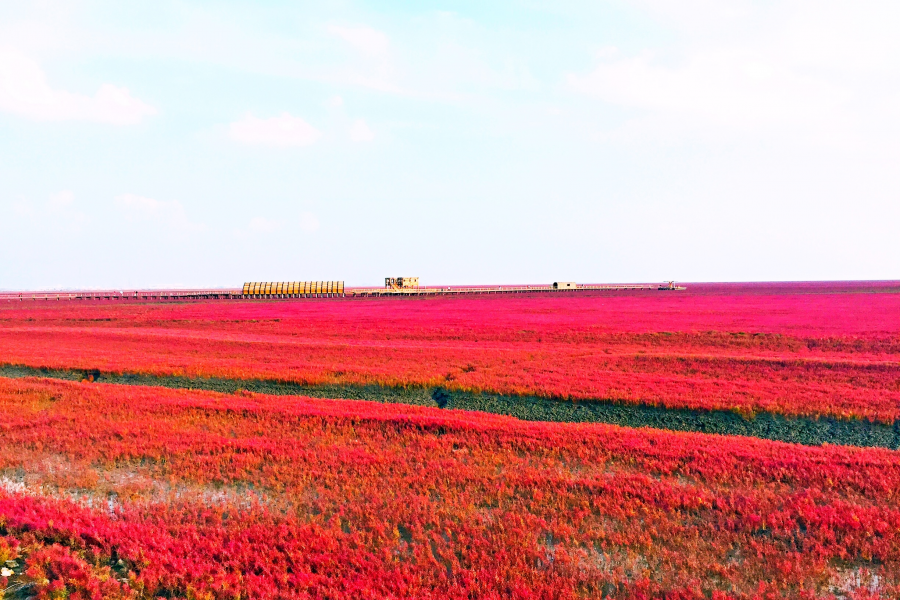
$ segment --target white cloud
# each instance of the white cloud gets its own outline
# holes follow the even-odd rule
[[[333,81],[347,83],[389,93],[407,93],[397,84],[397,74],[392,55],[388,35],[367,26],[346,27],[340,26],[329,26],[327,32],[353,47],[357,52],[356,58],[337,68],[329,68],[324,78]]]
[[[630,140],[689,136],[722,139],[750,135],[785,141],[789,139],[840,146],[871,147],[871,136],[900,126],[896,111],[888,108],[900,94],[900,41],[889,24],[900,18],[900,5],[862,1],[855,3],[797,0],[771,4],[756,4],[743,0],[712,2],[708,0],[634,0],[662,22],[673,27],[684,37],[628,56],[608,48],[597,53],[597,64],[590,72],[566,74],[569,90],[638,111],[622,126],[599,137]]]
[[[826,82],[803,76],[781,66],[775,61],[754,53],[718,50],[695,54],[678,66],[659,65],[650,52],[640,56],[599,64],[591,73],[581,76],[569,74],[568,82],[573,90],[616,104],[655,111],[661,111],[714,122],[718,126],[739,129],[750,129],[762,125],[788,121],[819,122],[834,117],[847,98],[846,92]]]
[[[86,215],[75,208],[75,194],[70,190],[64,190],[50,195],[44,212],[46,220],[51,221],[56,229],[72,232],[80,232],[83,226],[88,220]]]
[[[374,132],[369,127],[363,119],[356,119],[350,128],[350,139],[355,142],[366,142],[374,140],[375,136]]]
[[[377,57],[384,57],[388,52],[389,44],[389,40],[387,35],[368,26],[348,27],[334,26],[329,26],[328,32],[340,38],[351,45],[365,55]]]
[[[255,233],[270,233],[281,229],[281,224],[280,222],[262,217],[253,217],[249,223],[249,230]]]
[[[296,221],[292,220],[286,222],[282,220],[271,219],[259,216],[252,218],[249,222],[248,228],[251,233],[271,233],[282,230],[286,227],[290,229],[298,228],[302,231],[309,232],[313,232],[319,229],[320,223],[314,214],[307,212],[303,212]]]
[[[153,221],[161,223],[171,228],[186,231],[200,231],[205,229],[204,225],[191,222],[188,218],[185,210],[182,204],[176,200],[170,201],[162,201],[147,197],[126,193],[115,197],[115,202],[126,214],[129,220],[147,222]]]
[[[470,94],[475,91],[483,92],[489,90],[526,90],[535,91],[540,88],[540,83],[532,74],[526,61],[513,53],[487,53],[476,45],[469,43],[461,43],[464,39],[459,41],[451,41],[443,38],[435,45],[434,53],[423,58],[422,66],[427,65],[426,69],[417,75],[417,87],[428,90],[432,94],[436,94],[450,98]]]
[[[20,197],[11,204],[11,210],[16,217],[24,218],[31,217],[35,214],[35,210],[29,202],[23,198]]]
[[[132,212],[132,214],[140,214],[146,216],[154,216],[160,213],[164,204],[157,200],[132,194],[123,194],[116,197],[115,200],[118,205]]]
[[[302,119],[285,112],[280,116],[267,119],[260,119],[250,114],[246,115],[242,120],[233,122],[229,125],[229,134],[232,139],[248,144],[278,146],[284,147],[293,146],[304,146],[313,144],[321,137],[321,133],[315,128]]]
[[[75,197],[73,192],[69,190],[64,190],[50,195],[45,203],[34,203],[25,197],[19,197],[9,205],[13,218],[5,220],[14,227],[35,227],[40,231],[46,232],[48,230],[64,232],[80,232],[88,220],[87,216],[75,207]]]
[[[21,53],[8,50],[0,50],[0,110],[36,120],[81,120],[120,125],[137,124],[146,116],[155,114],[156,110],[151,106],[132,96],[127,89],[104,83],[93,97],[51,88],[39,64]]]
[[[752,5],[751,0],[632,0],[632,3],[652,14],[667,25],[674,25],[680,30],[690,32],[708,32],[722,29],[733,23],[742,19],[746,21],[752,13]]]
[[[320,223],[316,216],[308,212],[300,214],[299,223],[299,228],[304,231],[311,233],[319,229]]]
[[[71,206],[74,201],[74,193],[69,190],[64,190],[54,194],[51,194],[48,205],[51,210],[58,211],[63,210]]]

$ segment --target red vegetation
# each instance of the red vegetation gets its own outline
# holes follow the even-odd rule
[[[900,453],[886,450],[799,446],[758,440],[587,425],[530,423],[499,416],[396,405],[61,382],[0,379],[0,554],[21,558],[12,583],[30,582],[45,597],[104,597],[133,596],[194,598],[563,598],[611,596],[617,598],[896,598],[900,593]]]
[[[734,410],[744,413],[767,411],[793,415],[855,417],[894,423],[900,416],[900,284],[872,283],[691,285],[687,291],[410,299],[329,300],[126,305],[85,303],[11,304],[0,307],[0,362],[33,366],[238,378],[269,378],[306,383],[365,383],[438,386],[465,390],[635,402],[672,407]]]

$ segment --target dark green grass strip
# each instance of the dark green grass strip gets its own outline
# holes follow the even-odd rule
[[[356,399],[487,412],[511,416],[525,420],[564,422],[600,422],[632,427],[639,427],[745,436],[811,445],[834,444],[868,447],[900,448],[900,421],[890,425],[856,419],[844,420],[827,417],[814,418],[785,416],[773,413],[760,413],[749,419],[734,412],[717,410],[710,411],[666,408],[637,404],[619,404],[602,400],[576,401],[528,396],[512,396],[489,393],[473,393],[437,388],[342,384],[310,385],[276,381],[105,373],[97,371],[49,369],[12,365],[0,365],[0,376],[9,378],[42,377],[78,381],[92,377],[96,382],[188,389],[197,389],[233,393],[240,390],[277,395],[298,395],[322,398]]]

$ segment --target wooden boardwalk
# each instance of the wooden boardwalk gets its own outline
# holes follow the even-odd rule
[[[72,291],[0,292],[0,301],[50,301],[73,300],[142,301],[155,301],[201,299],[242,299],[241,289],[224,289],[176,290],[169,290],[104,290]]]
[[[670,286],[666,284],[582,284],[575,288],[557,289],[550,285],[488,286],[451,286],[408,288],[399,289],[363,287],[345,288],[343,293],[293,294],[277,294],[248,296],[243,294],[241,288],[227,289],[104,290],[70,291],[36,291],[0,292],[0,302],[55,301],[160,301],[270,299],[398,297],[447,296],[480,294],[575,293],[586,291],[620,291],[637,290],[652,291],[663,290],[667,291],[684,290],[683,286]]]
[[[480,286],[476,287],[462,286],[427,287],[394,289],[386,288],[347,288],[346,294],[362,297],[402,296],[464,295],[469,294],[512,294],[535,293],[575,293],[585,291],[609,291],[642,290],[650,291],[663,290],[684,290],[682,286],[670,287],[664,284],[581,284],[574,288],[563,288],[557,289],[550,285],[502,286]]]

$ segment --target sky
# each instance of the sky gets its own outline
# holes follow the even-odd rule
[[[0,0],[0,290],[240,286],[245,281],[344,280],[349,285],[379,285],[386,276],[419,276],[423,285],[505,283],[900,279],[900,3],[895,1],[591,0],[308,2],[121,2]]]

